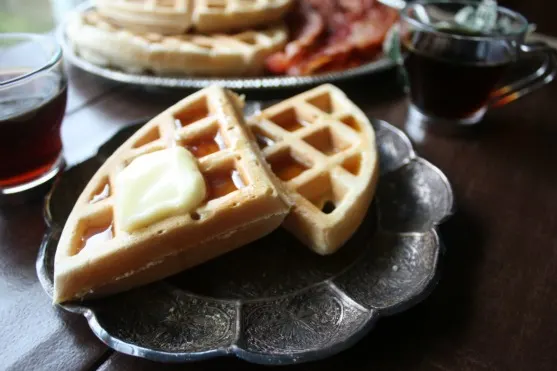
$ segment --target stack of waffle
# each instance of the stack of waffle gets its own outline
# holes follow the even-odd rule
[[[283,49],[288,40],[287,30],[281,20],[292,4],[293,0],[96,0],[93,8],[73,14],[66,30],[66,35],[74,51],[83,58],[97,65],[116,68],[135,73],[153,73],[159,75],[249,76],[262,74],[265,68],[265,59],[270,55]]]
[[[312,250],[321,255],[332,254],[346,242],[359,227],[372,200],[378,177],[378,165],[374,131],[368,119],[339,89],[331,85],[323,85],[277,104],[247,119],[242,116],[243,100],[232,92],[215,86],[204,89],[182,100],[150,121],[117,149],[92,178],[77,201],[64,227],[55,257],[55,302],[59,302],[115,293],[161,279],[211,259],[262,237],[282,225]],[[154,154],[173,163],[164,169],[151,165],[154,176],[137,164]],[[194,170],[185,177],[178,171],[172,153],[180,152]],[[135,210],[143,204],[143,212],[135,213],[143,223],[130,229],[129,210]],[[185,191],[188,199],[198,198],[187,211],[177,206]],[[122,181],[131,172],[133,182]]]

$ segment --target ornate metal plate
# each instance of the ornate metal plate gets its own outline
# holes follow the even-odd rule
[[[224,256],[160,282],[107,298],[62,305],[65,310],[85,315],[94,333],[109,346],[120,352],[159,361],[182,362],[232,354],[251,362],[266,364],[287,364],[324,358],[347,348],[370,330],[378,318],[403,310],[423,299],[434,285],[442,247],[435,227],[453,212],[453,196],[449,182],[437,168],[415,154],[408,139],[401,131],[382,121],[372,121],[376,131],[382,172],[375,201],[362,225],[350,241],[338,253],[324,258],[311,252],[282,229]],[[118,146],[137,129],[136,124],[118,133],[101,148],[96,156],[68,170],[60,177],[47,198],[45,213],[48,229],[39,252],[37,263],[38,276],[46,292],[52,296],[53,259],[61,229],[80,192],[93,173]]]
[[[63,48],[65,59],[75,66],[88,72],[110,80],[149,87],[172,88],[202,88],[215,84],[232,89],[267,89],[293,87],[307,87],[329,82],[334,82],[344,80],[382,71],[396,65],[390,58],[384,57],[361,66],[343,71],[302,77],[279,76],[231,78],[187,77],[171,77],[129,73],[119,70],[99,66],[85,60],[76,54],[70,46],[65,35],[66,23],[62,22],[58,29],[58,39]],[[93,6],[87,2],[76,9],[81,12]]]

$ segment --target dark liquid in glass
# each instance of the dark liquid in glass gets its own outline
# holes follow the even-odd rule
[[[467,52],[475,54],[476,50],[455,50],[445,44],[435,45],[433,37],[413,47],[402,42],[402,50],[404,57],[404,63],[410,86],[410,94],[413,103],[422,113],[437,117],[452,119],[468,118],[485,106],[489,99],[491,94],[511,62],[510,58],[501,56],[505,51],[502,46],[499,53],[495,52],[485,60],[468,62],[466,56]],[[462,32],[454,31],[448,31],[454,34],[462,34]],[[434,47],[422,48],[423,44]]]
[[[7,187],[30,181],[40,176],[49,170],[59,158],[62,148],[60,129],[65,110],[67,97],[66,82],[58,75],[47,72],[19,85],[0,92],[0,187]],[[7,81],[26,72],[21,70],[0,71],[0,81]]]

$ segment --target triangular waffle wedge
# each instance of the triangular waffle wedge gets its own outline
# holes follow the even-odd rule
[[[231,92],[217,87],[209,87],[185,98],[150,121],[119,147],[94,175],[78,199],[65,225],[56,251],[54,273],[54,302],[60,302],[83,297],[104,295],[117,292],[158,280],[208,260],[263,236],[279,226],[289,211],[289,203],[275,184],[267,164],[263,161],[257,145],[250,140],[250,134],[242,118],[241,100]],[[118,196],[130,190],[119,188],[118,176],[132,160],[159,151],[180,146],[187,148],[195,157],[207,188],[207,195],[199,206],[189,213],[174,215],[130,233],[118,226]]]
[[[200,33],[226,32],[243,30],[268,24],[280,20],[292,4],[294,0],[96,0],[95,5],[102,15],[110,18],[116,23],[128,29],[141,32],[154,32],[164,34],[180,34],[190,30],[194,30]]]
[[[275,175],[281,180],[285,191],[294,203],[293,209],[283,225],[300,240],[318,253],[324,255],[335,252],[359,227],[373,198],[379,173],[374,130],[364,113],[337,88],[331,85],[323,85],[268,108],[247,120],[249,125]]]
[[[190,34],[168,36],[152,33],[135,33],[114,24],[101,16],[94,10],[74,14],[67,24],[66,35],[73,50],[84,59],[101,66],[114,67],[133,73],[151,72],[158,75],[237,76],[250,76],[262,74],[264,70],[266,57],[283,48],[287,41],[287,32],[284,25],[276,25],[264,30],[242,32],[235,34],[216,34],[207,36]]]

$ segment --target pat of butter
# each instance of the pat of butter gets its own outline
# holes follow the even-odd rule
[[[139,156],[130,163],[122,172],[117,175],[116,182],[117,191],[115,203],[115,217],[118,228],[130,232],[155,223],[170,216],[185,214],[197,208],[206,196],[206,188],[204,179],[198,168],[195,158],[189,151],[182,147],[171,148]]]

